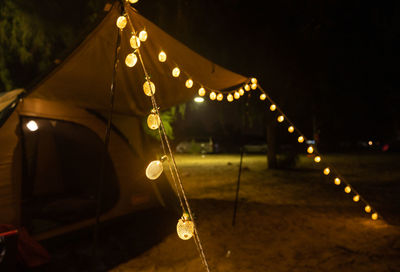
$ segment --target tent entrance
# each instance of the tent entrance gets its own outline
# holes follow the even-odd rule
[[[102,214],[116,205],[119,195],[119,185],[115,170],[108,154],[104,154],[104,143],[93,131],[86,127],[75,123],[57,120],[39,118],[21,117],[21,123],[23,135],[21,139],[23,148],[23,171],[21,212],[22,216],[22,222],[31,233],[38,233],[94,217],[96,212],[96,194],[97,186],[101,173],[102,160],[106,155],[105,176],[102,197],[103,201],[101,209]]]

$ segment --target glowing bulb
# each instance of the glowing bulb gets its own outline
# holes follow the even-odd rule
[[[191,238],[193,236],[194,232],[194,226],[193,222],[189,220],[185,220],[181,218],[178,222],[177,225],[177,233],[180,239],[181,238],[183,240],[187,240]]]
[[[138,2],[140,0],[129,0],[130,3],[133,4]]]
[[[304,141],[304,137],[303,136],[299,136],[298,139],[298,140],[299,143],[303,143]]]
[[[119,16],[116,23],[117,27],[120,28],[121,31],[124,27],[125,29],[126,23],[127,25],[127,20],[125,16]]]
[[[143,89],[145,94],[148,96],[152,96],[155,92],[155,87],[154,83],[150,81],[146,81],[143,85]]]
[[[146,175],[148,179],[153,180],[157,179],[162,173],[163,171],[163,166],[161,161],[160,160],[157,160],[150,162],[146,169]]]
[[[257,84],[257,79],[255,78],[251,78],[251,83],[256,84]]]
[[[224,94],[220,93],[216,96],[218,97],[216,98],[218,101],[222,101],[223,99],[223,95]]]
[[[378,218],[378,212],[377,214],[376,212],[371,215],[372,220],[377,220]]]
[[[203,103],[204,102],[204,98],[202,97],[195,97],[194,100],[196,103]]]
[[[131,53],[127,55],[125,60],[125,64],[129,67],[134,67],[137,62],[137,55],[136,57],[135,53]]]
[[[228,102],[232,102],[234,99],[232,94],[228,94],[227,97]]]
[[[180,69],[177,67],[175,67],[172,71],[172,76],[175,77],[179,77],[180,73]]]
[[[355,195],[353,198],[354,203],[355,202],[358,202],[360,200],[360,196],[359,195]]]
[[[336,177],[334,180],[335,185],[340,185],[341,183],[341,182],[340,178]]]
[[[315,162],[318,163],[321,161],[321,157],[319,156],[315,156],[314,159]]]
[[[271,104],[270,109],[271,111],[275,111],[276,109],[276,105],[275,104]]]
[[[346,186],[344,190],[346,193],[350,193],[351,191],[351,187],[350,186]]]
[[[29,121],[26,125],[26,126],[29,130],[33,132],[34,131],[38,130],[38,128],[39,128],[37,123],[33,120]]]
[[[288,130],[289,133],[293,133],[294,131],[294,127],[293,126],[289,126],[288,129]]]
[[[262,93],[264,94],[261,94],[259,98],[261,99],[259,100],[263,100],[262,101],[266,99],[266,94]]]
[[[240,88],[238,92],[239,92],[240,96],[243,96],[244,95],[244,91],[243,88]]]
[[[217,95],[216,94],[215,92],[211,92],[209,96],[211,100],[215,100]]]
[[[371,210],[371,206],[367,205],[368,206],[365,206],[364,210],[366,211],[364,212],[370,213],[372,209]]]
[[[251,87],[247,84],[245,84],[244,88],[246,91],[250,91]]]
[[[307,148],[307,152],[310,154],[312,154],[314,152],[314,148],[311,146],[310,146]]]
[[[193,86],[193,80],[192,79],[188,79],[187,81],[186,79],[185,86],[188,88],[192,88]]]
[[[237,99],[241,98],[240,97],[239,91],[238,93],[237,90],[234,94],[234,98]]]
[[[158,60],[161,62],[165,62],[167,58],[167,56],[165,52],[163,51],[161,51],[158,56]]]
[[[140,47],[140,40],[137,36],[133,35],[132,35],[130,39],[130,44],[133,49],[136,49]]]
[[[198,94],[200,96],[204,96],[206,94],[206,90],[202,87],[200,89],[199,87]]]
[[[323,170],[324,175],[329,175],[330,174],[330,170],[328,167]]]
[[[147,124],[150,129],[155,130],[159,128],[161,121],[159,116],[153,109],[152,111],[148,116],[147,120]]]
[[[251,85],[251,89],[253,90],[257,89],[257,85],[258,84],[254,83],[252,84]]]
[[[285,116],[282,115],[278,116],[277,121],[279,122],[283,122],[284,121],[284,117]]]
[[[139,33],[139,37],[140,41],[145,42],[147,39],[148,35],[146,31],[144,30],[143,30]]]
[[[368,141],[368,145],[371,146],[373,145],[373,142],[372,141]]]

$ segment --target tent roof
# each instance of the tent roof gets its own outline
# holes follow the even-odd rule
[[[147,71],[156,87],[155,97],[162,110],[187,101],[195,96],[199,87],[203,86],[209,90],[221,90],[228,89],[246,82],[248,78],[228,70],[212,62],[193,51],[166,33],[154,24],[139,14],[136,10],[129,6],[125,11],[131,20],[133,28],[138,32],[144,29],[148,32],[148,39],[141,44],[140,51]],[[109,107],[109,92],[112,79],[112,72],[118,29],[116,25],[116,20],[120,15],[121,6],[117,0],[103,20],[69,56],[54,70],[30,91],[30,97],[59,101],[94,110],[103,111]],[[142,87],[145,80],[144,72],[139,62],[134,67],[130,68],[125,65],[125,57],[134,51],[130,46],[129,40],[132,34],[129,22],[122,32],[119,62],[116,79],[115,102],[115,112],[120,114],[137,115],[147,115],[151,108],[151,101],[143,92]],[[175,78],[170,74],[175,65],[180,68],[181,74],[179,78]],[[167,55],[167,61],[163,63],[158,61],[158,54],[162,49]],[[190,77],[195,83],[191,89],[185,88],[185,81]]]

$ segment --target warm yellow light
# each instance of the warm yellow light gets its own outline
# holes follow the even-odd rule
[[[277,121],[279,122],[283,122],[284,121],[284,117],[285,116],[281,115],[277,117]]]
[[[194,232],[194,225],[192,221],[180,218],[177,224],[177,233],[180,239],[181,238],[183,240],[187,240],[191,238],[193,236]]]
[[[271,111],[275,111],[276,109],[276,105],[275,104],[271,104],[270,109]]]
[[[373,144],[373,142],[372,141],[368,141],[368,145],[372,146]]]
[[[155,92],[155,87],[154,83],[150,81],[146,81],[143,85],[143,89],[145,94],[148,96],[152,96]]]
[[[321,161],[321,157],[319,156],[315,156],[314,159],[315,162],[318,163]]]
[[[175,77],[179,77],[180,73],[180,69],[177,67],[175,67],[172,71],[172,76]]]
[[[188,79],[187,81],[186,79],[185,86],[188,88],[192,88],[193,86],[193,80],[192,79]]]
[[[158,56],[158,60],[161,62],[165,62],[167,58],[167,56],[165,52],[163,51],[161,51]]]
[[[153,109],[152,111],[148,116],[147,120],[147,124],[150,129],[155,130],[159,128],[161,121],[159,116]]]
[[[204,98],[202,97],[195,97],[194,100],[196,103],[203,103],[204,102]]]
[[[341,183],[341,182],[340,178],[336,177],[334,180],[335,185],[340,185]]]
[[[244,88],[246,91],[250,91],[251,88],[250,87],[248,84],[245,84]]]
[[[140,47],[140,40],[137,36],[133,35],[132,35],[130,39],[130,44],[133,49],[136,49]]]
[[[371,215],[372,220],[377,220],[378,218],[378,212],[377,214],[376,212]]]
[[[293,133],[294,131],[294,127],[293,126],[289,126],[288,129],[288,130],[289,133]]]
[[[328,167],[323,170],[324,175],[329,175],[330,174],[330,170]]]
[[[216,96],[218,97],[216,98],[218,101],[222,101],[223,99],[223,95],[224,94],[220,93]]]
[[[351,191],[351,187],[350,186],[346,186],[344,190],[346,193],[350,193]]]
[[[314,152],[314,148],[311,146],[310,145],[307,149],[307,153],[312,154]]]
[[[261,94],[259,98],[261,99],[259,100],[263,100],[262,101],[266,99],[266,94],[262,93],[264,94]]]
[[[198,92],[199,96],[204,96],[206,94],[206,90],[202,87],[200,88],[199,88]]]
[[[253,90],[257,89],[257,85],[258,84],[254,83],[252,84],[251,85],[251,89]]]
[[[33,132],[37,130],[39,129],[37,128],[39,128],[37,123],[35,122],[37,121],[31,120],[26,124],[26,126],[29,130]]]
[[[240,88],[238,92],[239,92],[240,96],[243,96],[244,95],[244,91],[243,88]]]
[[[125,59],[125,64],[129,67],[134,67],[137,62],[137,55],[136,57],[135,53],[131,53],[127,55]]]
[[[354,203],[355,202],[358,202],[360,200],[360,196],[359,195],[355,195],[353,198]]]
[[[143,31],[140,31],[139,36],[140,41],[145,42],[147,39],[148,35],[146,31],[145,30],[141,30]]]
[[[163,171],[163,166],[161,161],[160,160],[157,160],[150,162],[146,169],[146,175],[148,179],[153,180],[157,179],[162,173]]]
[[[116,23],[117,27],[121,29],[121,30],[126,26],[127,22],[127,20],[125,16],[119,16]]]
[[[230,102],[231,102],[235,99],[234,98],[232,94],[228,94],[227,96],[227,100]]]
[[[235,91],[234,93],[234,97],[235,99],[239,99],[240,97],[240,96],[239,92]]]
[[[133,4],[138,2],[140,0],[129,0],[130,3]]]
[[[215,100],[217,95],[216,94],[215,92],[211,92],[209,96],[211,100]]]
[[[368,204],[366,207],[365,205],[365,209],[364,207],[365,212],[370,213],[372,209],[371,208]]]
[[[303,136],[299,136],[298,139],[298,140],[299,143],[303,143],[304,141],[304,137]]]
[[[256,84],[257,84],[257,79],[255,78],[251,78],[251,83]]]

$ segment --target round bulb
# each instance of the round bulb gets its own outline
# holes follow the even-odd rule
[[[251,78],[251,83],[256,84],[257,84],[257,79],[255,78]]]
[[[282,115],[278,116],[277,121],[281,123],[282,122],[284,121],[284,117],[285,116]]]
[[[228,102],[232,102],[234,99],[232,94],[228,94],[227,97]]]
[[[147,39],[148,35],[146,31],[144,30],[143,30],[139,33],[139,37],[140,41],[145,42]]]
[[[257,85],[258,84],[254,83],[252,84],[251,85],[251,89],[253,90],[257,89]]]
[[[271,104],[270,109],[271,111],[275,111],[276,109],[276,105],[275,104]]]
[[[216,98],[218,101],[222,101],[223,99],[223,95],[224,94],[220,93],[216,96],[218,97]]]
[[[250,91],[251,87],[247,84],[245,84],[244,88],[246,91]]]
[[[155,92],[155,87],[154,83],[150,81],[146,81],[143,85],[143,89],[145,94],[148,96],[152,96]]]
[[[346,186],[344,190],[346,193],[350,193],[351,191],[351,187],[350,186]]]
[[[293,133],[294,131],[294,127],[293,126],[289,126],[288,129],[288,130],[289,133]]]
[[[136,49],[140,47],[140,40],[137,36],[133,35],[132,35],[130,39],[130,44],[133,49]]]
[[[303,136],[299,136],[298,139],[298,140],[299,143],[303,143],[304,141],[304,137]]]
[[[137,62],[137,57],[135,53],[131,53],[127,55],[125,60],[125,64],[129,67],[134,67]]]
[[[324,175],[329,175],[330,174],[330,170],[328,167],[323,170]]]
[[[365,205],[365,209],[364,207],[365,212],[370,213],[372,209],[371,208],[368,204],[366,207]]]
[[[266,99],[266,94],[262,93],[264,94],[261,94],[259,98],[261,99],[259,100],[263,100],[262,101]]]
[[[376,212],[371,215],[372,220],[377,220],[378,218],[378,212],[377,214]]]
[[[320,156],[316,156],[314,159],[315,162],[318,163],[321,161],[321,157]]]
[[[133,4],[138,2],[140,0],[129,0],[130,3]]]
[[[354,203],[355,202],[358,202],[360,200],[360,196],[359,195],[355,195],[353,198]]]
[[[239,99],[240,97],[240,96],[239,92],[235,91],[237,92],[234,92],[234,97],[235,99]]]
[[[37,121],[31,120],[26,124],[26,126],[29,130],[33,132],[34,131],[38,130],[38,128],[39,128],[37,123],[35,122]]]
[[[165,52],[163,51],[161,51],[158,56],[158,60],[161,62],[165,62],[167,58],[167,56]]]
[[[127,23],[127,20],[125,16],[119,16],[116,23],[117,27],[121,29],[122,31],[123,27],[124,29]]]
[[[337,176],[334,181],[335,185],[340,185],[341,183],[341,181]]]
[[[199,96],[204,96],[206,94],[206,90],[202,87],[200,88],[199,88],[198,92]]]
[[[217,95],[216,94],[215,92],[211,92],[209,96],[211,100],[215,100]]]
[[[159,128],[161,122],[160,118],[158,114],[152,112],[152,113],[148,115],[147,122],[149,128],[153,130],[155,130]]]
[[[163,171],[163,166],[161,161],[160,160],[157,160],[150,162],[146,169],[146,175],[148,179],[153,180],[157,179],[161,174]]]
[[[307,149],[307,153],[312,154],[314,152],[314,148],[311,146],[310,145]]]
[[[192,221],[188,220],[179,219],[177,225],[177,233],[180,239],[181,238],[183,240],[187,240],[191,238],[193,236],[194,232],[194,225]]]
[[[193,80],[192,79],[188,79],[187,81],[186,79],[185,86],[188,88],[192,88],[193,86]]]
[[[172,76],[175,77],[179,77],[180,73],[180,69],[177,67],[175,67],[172,71]]]
[[[240,88],[238,92],[239,92],[240,96],[243,96],[244,95],[244,91],[243,88]]]

